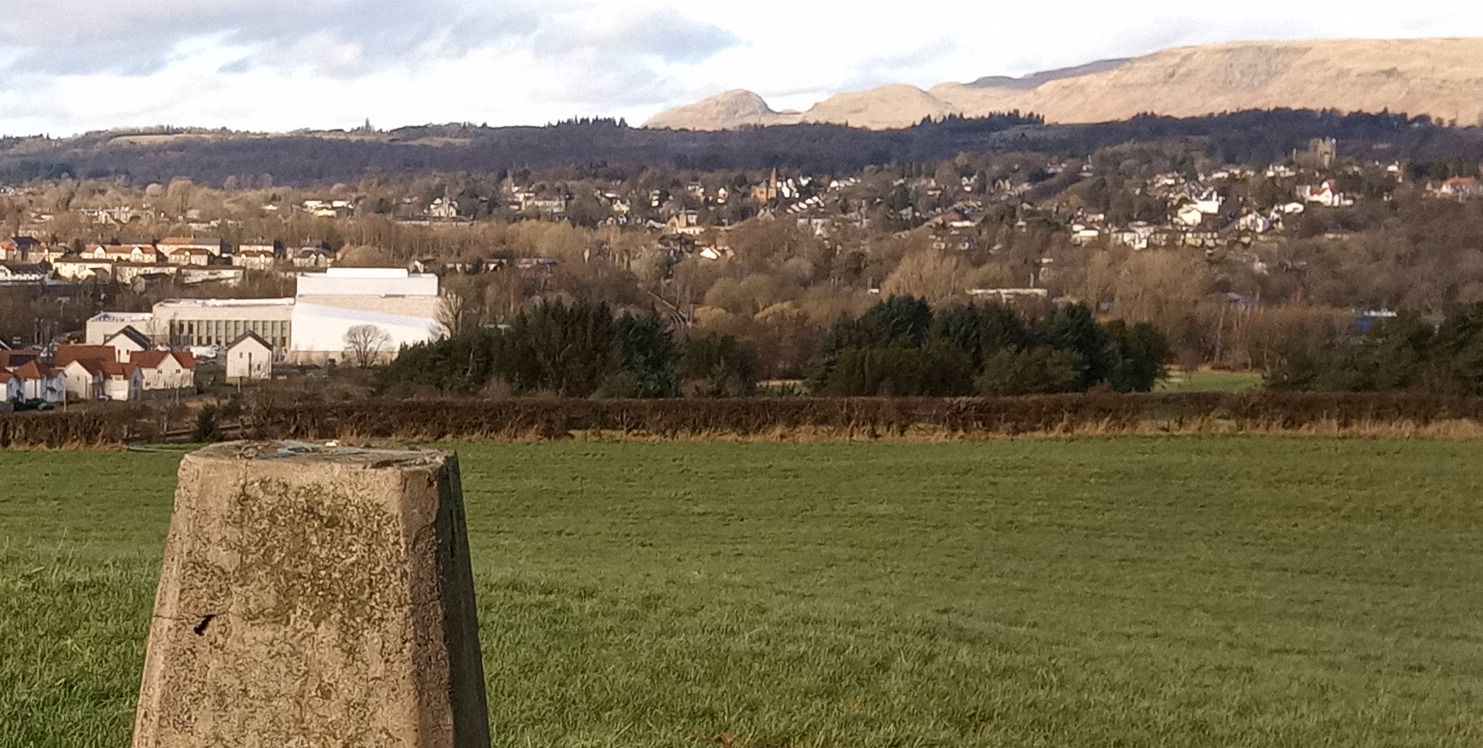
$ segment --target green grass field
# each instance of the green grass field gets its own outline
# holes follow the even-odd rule
[[[1181,437],[924,444],[571,443],[461,446],[495,742],[497,746],[1230,746],[1463,746],[1483,743],[1483,444],[1457,442]],[[0,452],[0,746],[126,746],[178,458],[169,454]]]
[[[1166,379],[1160,382],[1156,388],[1159,392],[1182,393],[1202,392],[1207,393],[1237,393],[1258,391],[1264,388],[1265,383],[1260,373],[1205,370],[1188,372],[1181,370],[1171,369]]]

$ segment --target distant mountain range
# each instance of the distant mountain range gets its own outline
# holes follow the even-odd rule
[[[757,93],[739,89],[659,114],[645,125],[650,128],[724,130],[759,125],[834,123],[870,129],[893,129],[955,114],[974,116],[1016,110],[1041,114],[1051,123],[1093,123],[1127,119],[1145,113],[1187,117],[1232,111],[1279,108],[1406,112],[1469,125],[1483,124],[1483,39],[1361,40],[1233,43],[1170,49],[1134,59],[1109,60],[1016,78],[986,77],[967,84],[947,83],[925,90],[903,84],[835,95],[802,112],[777,112]]]

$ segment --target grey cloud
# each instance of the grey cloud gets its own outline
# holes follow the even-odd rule
[[[313,56],[297,59],[318,38],[361,47],[363,61],[379,65],[413,62],[429,57],[457,57],[474,48],[535,33],[540,23],[540,12],[523,3],[446,0],[321,0],[314,2],[223,0],[151,0],[147,3],[123,2],[98,3],[94,0],[13,0],[19,4],[0,19],[0,52],[11,50],[15,60],[3,70],[15,74],[68,74],[105,73],[145,75],[165,67],[176,44],[193,38],[212,37],[254,50],[256,55],[225,67],[238,72],[257,67],[308,67],[322,73],[344,72],[319,68]],[[433,39],[439,42],[431,49],[424,49]]]

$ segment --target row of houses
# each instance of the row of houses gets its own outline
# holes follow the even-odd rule
[[[233,286],[240,284],[249,272],[269,272],[282,265],[296,269],[324,269],[334,264],[335,253],[317,246],[282,252],[269,243],[233,246],[216,239],[168,238],[153,243],[97,244],[77,253],[64,244],[49,244],[35,238],[18,236],[0,242],[0,284],[37,284],[53,280],[70,281],[109,280],[121,283],[177,281],[183,284],[218,283]]]
[[[0,350],[0,379],[5,403],[25,402],[35,404],[57,405],[67,401],[125,401],[195,394],[198,362],[189,351],[155,348],[148,337],[131,327],[124,327],[97,345],[71,344],[58,346],[50,356],[40,349]],[[226,347],[224,361],[227,381],[232,383],[270,379],[272,370],[272,346],[254,333],[247,332]]]

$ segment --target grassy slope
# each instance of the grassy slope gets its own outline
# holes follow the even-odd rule
[[[1483,742],[1483,627],[1483,478],[1475,468],[1483,446],[1465,443],[1184,438],[919,445],[550,444],[464,447],[463,454],[496,745],[705,745],[724,735],[748,746],[1084,745],[1468,745]],[[115,746],[126,743],[173,478],[170,455],[0,453],[0,467],[16,490],[0,500],[0,746]]]

